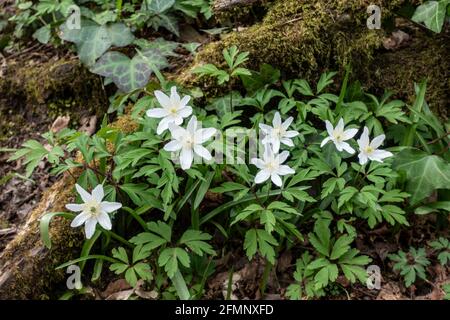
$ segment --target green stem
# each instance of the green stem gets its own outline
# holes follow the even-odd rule
[[[108,230],[104,230],[103,232],[104,232],[112,238],[116,240],[129,247],[130,248],[134,248],[135,246],[128,241],[122,237],[113,232]]]
[[[189,300],[190,298],[190,294],[185,281],[180,271],[178,270],[171,279],[172,282],[175,288],[180,299],[181,300]]]
[[[266,258],[266,263],[263,274],[260,286],[261,297],[264,297],[265,292],[267,285],[267,284],[271,269],[272,269],[272,265]]]
[[[133,210],[132,209],[127,207],[123,207],[124,210],[131,214],[131,215],[142,227],[145,231],[148,231],[147,225],[145,221]]]

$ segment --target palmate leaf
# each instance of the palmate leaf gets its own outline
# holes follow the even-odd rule
[[[60,28],[60,36],[63,40],[75,43],[77,47],[78,54],[81,61],[85,64],[89,66],[93,65],[98,58],[108,50],[111,46],[122,47],[130,44],[135,38],[128,27],[121,23],[110,24],[106,25],[101,25],[89,20],[81,20],[81,29],[68,29],[66,24],[62,24]]]
[[[412,20],[419,23],[423,22],[428,28],[437,33],[441,32],[445,20],[447,4],[448,5],[450,4],[450,0],[442,0],[438,1],[428,1],[418,7],[417,8],[412,18]]]
[[[159,69],[167,65],[167,59],[156,50],[152,49],[148,49],[130,59],[125,55],[119,52],[108,52],[101,57],[91,69],[91,72],[107,77],[112,79],[119,89],[124,92],[130,92],[137,89],[142,88],[147,84],[152,73],[152,65]]]
[[[416,204],[425,198],[431,195],[432,192],[437,189],[450,189],[450,164],[445,161],[441,158],[435,155],[429,155],[426,153],[416,149],[406,149],[395,156],[395,160],[393,165],[396,170],[405,172],[407,177],[407,186],[406,191],[411,194],[410,201],[412,205]]]

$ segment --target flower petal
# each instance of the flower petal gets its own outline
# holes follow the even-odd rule
[[[320,147],[322,147],[328,143],[331,139],[330,137],[326,137],[326,138],[322,140]]]
[[[181,99],[178,93],[177,94],[177,90],[176,86],[172,86],[171,89],[171,94],[170,98],[172,105],[173,106],[179,108],[180,103]]]
[[[197,129],[197,120],[196,116],[192,116],[189,121],[187,125],[187,126],[186,130],[193,135],[194,135]]]
[[[334,128],[332,124],[327,120],[325,120],[326,129],[329,136],[333,136]]]
[[[347,142],[343,142],[341,143],[343,150],[344,150],[350,154],[354,154],[355,152],[355,151]]]
[[[162,108],[153,108],[155,109],[151,109],[147,110],[146,114],[148,117],[155,118],[161,118],[165,117],[170,114],[169,113],[168,111]]]
[[[194,136],[195,138],[195,142],[199,144],[203,143],[210,139],[213,135],[214,136],[217,130],[214,128],[204,128],[206,129],[201,129],[196,131]]]
[[[282,176],[285,175],[294,174],[295,172],[296,171],[286,165],[281,165],[278,169],[276,173]]]
[[[79,214],[72,220],[72,221],[70,225],[72,227],[78,227],[85,223],[91,216],[89,213],[83,212]]]
[[[294,145],[293,141],[289,138],[283,138],[282,140],[281,138],[281,143],[290,147],[294,147]]]
[[[270,140],[272,145],[273,151],[273,153],[278,153],[280,149],[280,140],[277,138],[274,137]]]
[[[85,224],[85,228],[86,238],[89,239],[92,237],[95,232],[97,221],[97,219],[91,217],[87,220],[86,220]]]
[[[280,128],[282,123],[280,113],[278,112],[276,112],[273,119],[273,127],[276,128]]]
[[[255,183],[258,184],[262,183],[269,179],[270,175],[269,171],[265,170],[260,170],[255,177]]]
[[[265,164],[263,160],[256,158],[252,158],[250,162],[252,162],[250,163],[254,165],[259,169],[263,169],[265,166]]]
[[[92,200],[92,196],[84,189],[79,185],[77,184],[76,183],[75,187],[77,191],[81,197],[84,203],[89,202]]]
[[[75,212],[80,212],[84,210],[84,205],[82,204],[66,204],[65,207],[69,210]]]
[[[189,117],[192,113],[193,112],[192,107],[188,106],[184,106],[186,107],[181,108],[177,113],[180,117],[185,118]]]
[[[157,128],[157,134],[160,135],[165,131],[169,128],[168,127],[169,123],[171,123],[174,121],[169,117],[164,117],[159,123],[159,124]]]
[[[365,164],[368,162],[368,158],[366,154],[362,152],[358,154],[359,161],[360,165],[364,165]]]
[[[374,138],[370,144],[370,146],[374,149],[376,149],[381,146],[383,142],[385,139],[385,135],[383,134]]]
[[[287,130],[292,123],[294,119],[293,117],[290,117],[286,119],[281,125],[281,127],[285,130]]]
[[[209,161],[210,159],[211,161],[212,157],[210,153],[206,148],[202,146],[197,144],[198,145],[194,145],[194,150],[196,154],[205,159]]]
[[[269,134],[272,132],[273,128],[271,126],[261,123],[260,122],[259,127],[264,133],[268,135]]]
[[[279,163],[278,163],[279,165],[285,162],[289,156],[289,152],[287,151],[283,151],[283,152],[279,154],[277,158],[278,158]]]
[[[369,131],[367,127],[365,125],[363,132],[361,136],[357,141],[358,144],[360,149],[365,149],[369,144]]]
[[[343,149],[343,143],[345,142],[340,142],[335,140],[333,141],[336,148],[340,153]]]
[[[103,228],[107,230],[111,230],[112,226],[111,220],[109,216],[106,212],[101,212],[97,217],[98,222]]]
[[[282,181],[281,177],[277,174],[276,173],[272,173],[271,175],[271,179],[274,184],[279,187],[283,186],[282,185]]]
[[[183,97],[180,102],[180,107],[182,108],[186,107],[189,102],[191,98],[189,95],[187,95]],[[192,111],[192,108],[191,109]]]
[[[183,148],[180,153],[180,164],[182,169],[185,170],[189,169],[191,167],[193,160],[193,150],[191,149]]]
[[[292,138],[298,136],[299,134],[299,132],[298,131],[290,130],[291,131],[287,131],[284,135],[284,137],[288,138]]]
[[[112,202],[104,201],[100,203],[101,210],[107,213],[110,213],[115,211],[121,208],[122,206],[122,204],[118,202]]]
[[[161,91],[157,90],[153,92],[156,98],[160,104],[163,108],[170,108],[171,106],[171,102],[169,97]]]
[[[383,150],[375,150],[370,156],[369,154],[369,159],[374,161],[383,162],[382,160],[389,157],[393,156],[393,154],[391,152]]]
[[[343,136],[343,140],[348,140],[352,138],[357,134],[358,130],[359,129],[349,129],[345,131],[344,130]]]
[[[340,120],[338,122],[337,126],[335,127],[335,131],[339,132],[343,132],[344,131],[344,127],[345,125],[343,119],[344,118],[340,118]]]
[[[103,186],[104,185],[100,184],[93,189],[92,194],[93,200],[94,198],[97,202],[101,202],[104,196],[104,191]]]
[[[182,144],[178,141],[176,140],[172,140],[164,146],[164,150],[171,152],[174,152],[180,150],[182,148]]]

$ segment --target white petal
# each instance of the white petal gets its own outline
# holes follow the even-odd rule
[[[115,211],[121,208],[122,206],[122,204],[117,202],[112,202],[104,201],[100,203],[101,210],[105,212],[110,213]]]
[[[173,139],[178,140],[180,141],[187,133],[185,129],[171,122],[171,123],[168,124],[168,127],[172,136]]]
[[[269,134],[270,134],[270,131],[271,133],[273,129],[272,127],[262,123],[261,124],[260,122],[259,127],[264,133]]]
[[[370,156],[369,154],[369,159],[372,160],[380,162],[382,162],[383,159],[393,156],[393,155],[391,152],[383,150],[375,150]]]
[[[185,96],[181,99],[180,104],[181,108],[182,108],[186,107],[189,102],[191,98],[191,97],[187,95],[188,96]],[[191,111],[192,113],[192,109],[191,107]]]
[[[104,196],[104,191],[103,186],[104,185],[100,184],[93,189],[92,194],[93,200],[94,198],[97,202],[101,202]]]
[[[196,154],[205,159],[209,161],[212,157],[210,153],[207,149],[200,145],[194,145],[194,150]]]
[[[265,164],[263,160],[256,158],[252,158],[251,160],[251,164],[255,165],[257,168],[262,169],[265,167]]]
[[[193,151],[194,150],[190,149],[183,148],[180,153],[180,164],[182,169],[185,170],[189,169],[191,167],[193,159]]]
[[[283,152],[279,154],[277,158],[278,158],[279,164],[281,164],[285,162],[289,156],[289,152],[287,151],[283,151]]]
[[[293,147],[294,145],[291,139],[289,138],[283,138],[282,140],[281,138],[281,143],[290,147]]]
[[[344,130],[343,136],[343,140],[348,140],[352,138],[357,134],[358,130],[359,129],[349,129],[345,131]]]
[[[281,121],[281,117],[279,112],[276,112],[273,119],[273,127],[276,128],[280,128],[282,123]]]
[[[84,203],[89,202],[92,200],[92,196],[84,189],[79,185],[77,184],[75,184],[75,187],[77,191],[81,197]]]
[[[170,99],[172,103],[172,106],[177,106],[177,108],[180,104],[181,99],[178,93],[177,94],[177,90],[176,86],[172,86],[174,87],[171,87],[171,94]]]
[[[158,90],[154,92],[154,94],[158,101],[161,105],[164,108],[170,108],[171,106],[171,102],[169,97],[161,91]]]
[[[89,218],[85,223],[85,228],[86,238],[89,239],[92,237],[95,232],[97,221],[95,218]]]
[[[201,129],[196,131],[195,134],[195,141],[200,144],[205,142],[211,138],[215,134],[217,130],[214,128],[204,128],[206,129]]]
[[[326,137],[325,140],[324,138],[320,146],[321,147],[322,147],[328,143],[331,139],[330,137]]]
[[[187,125],[187,126],[186,130],[193,135],[194,135],[197,129],[197,120],[196,116],[192,116],[189,121]]]
[[[273,153],[274,153],[272,148],[271,145],[265,145],[264,148],[264,153],[263,157],[266,162],[268,162],[265,160],[271,160],[273,157]]]
[[[111,230],[112,226],[111,220],[109,216],[106,212],[103,212],[99,214],[97,218],[98,222],[103,228],[107,230]]]
[[[288,166],[286,165],[282,165],[278,168],[277,173],[277,174],[281,175],[281,176],[290,174],[294,174],[295,172],[295,170],[294,170]]]
[[[65,207],[69,210],[75,212],[80,212],[84,210],[84,205],[82,204],[66,204]]]
[[[170,114],[169,113],[167,110],[160,108],[155,108],[153,109],[147,110],[146,114],[148,117],[155,118],[161,118],[165,117]]]
[[[343,132],[344,130],[344,122],[342,118],[339,119],[341,120],[339,120],[337,125],[335,129],[338,132]]]
[[[277,138],[272,138],[271,141],[272,146],[273,150],[274,153],[278,153],[280,148],[280,140]]]
[[[333,141],[335,145],[337,150],[340,152],[343,150],[343,144],[344,142]]]
[[[354,154],[355,152],[355,150],[346,142],[342,142],[342,146],[343,150],[344,150],[350,154]]]
[[[255,177],[255,183],[258,184],[262,183],[269,179],[270,176],[270,172],[266,170],[260,170]]]
[[[381,146],[383,142],[385,139],[385,135],[383,134],[374,138],[370,144],[370,146],[374,149],[376,149]]]
[[[90,218],[92,216],[88,213],[83,212],[79,214],[72,220],[72,221],[70,225],[72,227],[78,227],[82,225],[82,224],[86,222],[86,220]]]
[[[290,118],[287,118],[285,122],[281,123],[283,124],[281,125],[284,130],[287,130],[292,123],[294,119],[293,117],[288,117]]]
[[[292,130],[288,131],[284,134],[284,137],[288,138],[292,138],[298,136],[299,134],[299,132]]]
[[[165,131],[168,129],[169,122],[170,123],[174,122],[173,121],[171,118],[167,117],[165,117],[160,121],[158,126],[157,129],[157,134],[160,135]]]
[[[180,116],[180,117],[185,118],[189,117],[192,113],[193,110],[192,109],[190,106],[186,106],[182,108],[176,113]]]
[[[272,173],[271,175],[271,179],[274,184],[279,187],[283,186],[282,185],[282,181],[281,177],[277,174],[276,173]]]
[[[366,154],[362,152],[358,154],[359,161],[360,165],[364,165],[365,164],[368,162],[368,158]]]
[[[180,150],[182,148],[182,144],[178,141],[176,140],[172,140],[164,146],[164,150],[171,152],[174,152]]]
[[[357,141],[358,144],[360,149],[365,149],[369,144],[369,131],[367,127],[365,125],[363,132],[361,136]]]
[[[327,120],[325,120],[326,128],[329,136],[333,136],[334,129],[332,124]]]

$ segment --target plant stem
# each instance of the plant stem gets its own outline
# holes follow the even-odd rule
[[[266,259],[266,264],[264,269],[263,276],[261,281],[260,288],[261,297],[264,297],[265,292],[267,285],[268,279],[272,268],[272,264]]]

